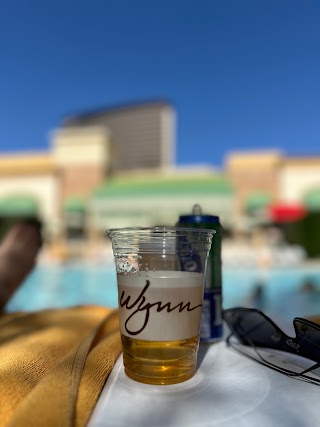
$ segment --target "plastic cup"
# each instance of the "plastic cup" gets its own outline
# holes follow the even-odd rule
[[[120,326],[125,372],[130,379],[149,384],[173,384],[189,380],[196,372],[199,337],[207,259],[211,245],[214,230],[170,227],[155,227],[151,228],[132,228],[112,229],[107,232],[112,242],[117,274]]]

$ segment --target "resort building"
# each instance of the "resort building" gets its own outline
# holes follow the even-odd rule
[[[110,146],[109,148],[112,159],[108,171],[109,173],[140,169],[161,168],[173,167],[175,163],[176,133],[176,122],[175,111],[172,105],[165,101],[153,101],[144,103],[132,104],[66,117],[62,124],[62,129],[59,130],[59,134],[66,132],[81,132],[85,129],[96,128],[105,129],[110,136],[109,142]]]
[[[309,257],[320,257],[320,156],[285,156],[276,151],[266,152],[250,152],[232,153],[227,157],[225,171],[231,182],[234,189],[236,210],[234,227],[237,229],[241,228],[253,235],[263,228],[277,229],[282,237],[280,241],[302,248]]]
[[[302,205],[311,210],[316,209],[320,210],[320,155],[314,156],[284,156],[280,151],[266,151],[246,152],[233,152],[226,158],[225,165],[225,174],[230,180],[235,191],[235,204],[238,216],[252,214],[263,215],[263,211],[266,207],[279,204],[286,205]]]
[[[310,210],[320,210],[320,155],[316,156],[292,157],[285,157],[282,163],[282,167],[279,176],[279,190],[282,200],[287,203],[302,203]]]
[[[175,170],[168,170],[167,173],[146,171],[133,174],[124,174],[104,183],[92,193],[88,206],[90,213],[90,229],[98,230],[107,227],[137,226],[172,225],[176,224],[180,215],[185,214],[191,214],[193,206],[196,203],[200,205],[204,213],[219,215],[224,225],[230,227],[234,222],[234,192],[232,187],[225,177],[211,170],[191,169],[183,171]]]
[[[233,190],[227,179],[210,168],[191,168],[179,171],[174,165],[175,154],[175,114],[171,105],[160,102],[152,102],[65,118],[61,127],[51,132],[50,150],[43,153],[16,153],[0,156],[0,224],[23,217],[37,217],[42,221],[47,238],[51,241],[63,238],[94,238],[103,234],[106,228],[126,226],[151,225],[174,225],[181,214],[190,213],[195,202],[200,204],[205,212],[220,215],[226,225],[231,225],[234,219]]]
[[[237,215],[243,215],[252,212],[279,197],[279,174],[281,169],[282,159],[280,153],[273,151],[264,151],[260,152],[234,152],[227,156],[225,163],[225,172],[235,189],[235,203]]]
[[[56,232],[59,221],[59,206],[57,202],[59,198],[60,188],[60,178],[52,154],[44,152],[45,153],[15,153],[11,155],[0,155],[0,225],[1,233],[3,233],[10,223],[17,221],[18,218],[39,218],[44,223],[47,232]]]
[[[277,151],[235,152],[227,155],[223,172],[218,172],[212,168],[176,168],[175,163],[176,137],[175,132],[175,111],[171,104],[161,101],[154,101],[71,116],[66,117],[61,126],[51,132],[49,151],[40,153],[15,153],[0,156],[0,234],[11,222],[21,218],[40,218],[48,241],[100,239],[106,228],[129,226],[175,225],[180,215],[190,213],[194,204],[200,204],[205,213],[219,215],[225,229],[250,228],[262,222],[270,222],[270,206],[301,205],[310,211],[320,211],[320,156],[306,157],[288,157]]]

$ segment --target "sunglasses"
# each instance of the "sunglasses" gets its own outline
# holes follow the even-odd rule
[[[294,317],[293,324],[296,335],[295,337],[291,337],[285,334],[274,322],[258,309],[238,307],[224,310],[223,317],[231,332],[227,339],[227,344],[249,357],[271,368],[290,376],[307,381],[320,384],[320,325],[302,318]]]

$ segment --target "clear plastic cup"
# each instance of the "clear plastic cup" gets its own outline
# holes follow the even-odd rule
[[[199,336],[207,260],[214,230],[170,227],[154,227],[152,228],[134,228],[112,229],[107,231],[112,243],[117,273],[120,325],[125,372],[131,379],[148,384],[172,384],[186,381],[196,373]]]

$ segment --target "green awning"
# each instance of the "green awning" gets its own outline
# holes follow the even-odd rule
[[[74,198],[70,198],[65,201],[63,207],[65,212],[66,212],[75,213],[73,212],[80,213],[84,213],[86,210],[86,201],[80,198],[72,197]]]
[[[303,202],[306,208],[311,211],[320,211],[320,188],[316,188],[306,193],[304,197],[303,198]]]
[[[32,217],[37,216],[39,208],[37,200],[33,196],[23,195],[13,195],[0,199],[0,216],[4,217]]]
[[[168,196],[174,196],[196,194],[206,194],[210,195],[221,194],[233,194],[233,188],[230,182],[223,177],[217,176],[219,177],[197,178],[192,179],[188,178],[184,179],[180,178],[147,179],[114,179],[104,183],[95,190],[92,196],[95,198],[101,199],[111,197],[121,198],[122,197],[129,197]]]
[[[247,199],[245,205],[246,210],[251,213],[264,208],[271,203],[272,198],[269,194],[257,192],[250,195]]]

